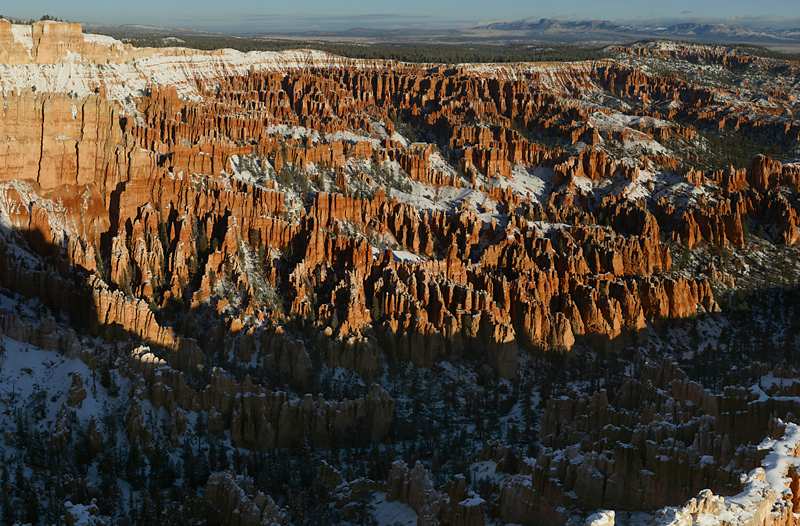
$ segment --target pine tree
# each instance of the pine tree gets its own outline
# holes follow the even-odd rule
[[[15,521],[14,509],[12,497],[12,489],[9,478],[9,464],[4,458],[3,460],[2,478],[0,481],[0,489],[2,489],[2,494],[0,503],[2,506],[2,514],[3,524],[13,524]]]
[[[141,475],[143,466],[143,457],[137,444],[133,443],[129,447],[125,469],[127,480],[131,483],[133,487],[138,489],[143,487]]]
[[[40,510],[39,509],[39,496],[35,488],[31,484],[26,481],[23,492],[23,522],[33,524],[37,524],[39,521]]]

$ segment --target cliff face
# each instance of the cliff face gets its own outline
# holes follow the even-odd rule
[[[0,41],[2,45],[2,63],[11,65],[32,64],[52,65],[61,63],[77,55],[97,63],[118,62],[127,57],[134,55],[133,48],[113,39],[96,35],[84,35],[80,24],[49,21],[38,21],[28,26],[13,24],[7,20],[0,18]]]
[[[0,160],[3,180],[23,180],[35,182],[43,189],[47,190],[69,185],[112,184],[119,173],[125,174],[128,154],[125,150],[119,112],[102,97],[94,95],[79,99],[57,94],[38,95],[25,94],[7,97],[4,102],[0,134],[11,139],[4,144]]]
[[[526,457],[520,460],[520,444],[481,446],[479,465],[499,470],[487,485],[452,477],[437,485],[429,468],[456,469],[443,458],[373,468],[376,481],[345,481],[327,496],[354,522],[361,520],[351,501],[370,499],[409,507],[421,524],[562,523],[594,508],[650,510],[678,505],[707,487],[729,494],[761,460],[750,445],[778,428],[771,417],[792,415],[793,401],[754,398],[751,391],[711,392],[670,361],[694,352],[667,345],[644,347],[643,340],[699,320],[724,326],[721,298],[750,283],[744,255],[757,242],[792,255],[800,239],[800,166],[758,154],[738,166],[704,166],[711,130],[790,144],[799,137],[791,89],[771,91],[769,104],[742,113],[735,88],[710,88],[677,76],[648,75],[635,61],[657,56],[737,68],[745,64],[714,51],[681,50],[677,56],[634,47],[621,59],[585,63],[439,66],[351,60],[312,51],[271,53],[134,48],[109,38],[83,34],[78,24],[39,22],[29,27],[0,22],[0,285],[56,313],[73,331],[38,329],[3,309],[3,335],[75,355],[87,337],[101,349],[86,355],[93,367],[127,383],[132,403],[123,410],[126,446],[154,455],[164,443],[206,455],[186,442],[191,426],[205,426],[208,443],[230,448],[235,461],[259,470],[276,449],[306,455],[309,449],[364,451],[396,444],[413,453],[425,412],[457,405],[459,426],[472,436],[486,433],[478,410],[492,392],[509,407],[493,438],[510,442],[523,406],[522,385],[539,393],[564,383],[525,424]],[[245,477],[217,472],[202,481],[217,524],[285,522],[285,512]],[[792,524],[775,483],[791,477],[787,462],[746,479],[758,524]],[[736,502],[704,492],[674,516],[724,515]],[[427,390],[448,385],[440,400],[410,404],[417,377],[435,376]],[[86,378],[71,376],[68,407],[89,406]],[[627,365],[613,378],[586,365],[620,357]],[[544,370],[574,350],[569,367],[544,379]],[[170,421],[169,431],[157,432],[159,419]]]

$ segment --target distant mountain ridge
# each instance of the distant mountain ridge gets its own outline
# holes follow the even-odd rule
[[[733,40],[757,42],[800,42],[800,29],[796,28],[747,27],[743,25],[718,23],[696,22],[682,22],[663,25],[647,24],[623,24],[605,20],[563,20],[547,18],[527,18],[518,20],[494,22],[473,27],[472,31],[492,31],[522,33],[529,37],[555,37],[565,34],[580,34],[583,40],[598,36],[608,36],[612,34],[620,36],[653,36],[702,40]]]
[[[522,31],[551,31],[574,30],[586,29],[620,31],[626,27],[610,21],[602,20],[588,20],[578,21],[560,20],[547,18],[529,19],[496,22],[478,26],[475,29],[488,29]]]

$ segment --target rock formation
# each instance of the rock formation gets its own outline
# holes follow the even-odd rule
[[[0,331],[14,354],[24,343],[74,360],[50,416],[59,420],[49,444],[77,444],[86,464],[120,439],[131,464],[170,466],[180,448],[185,484],[203,485],[202,502],[211,524],[285,524],[309,503],[287,489],[317,483],[276,460],[325,454],[325,510],[357,523],[369,514],[365,502],[414,515],[418,524],[559,524],[591,516],[593,526],[614,524],[616,513],[665,509],[654,524],[682,524],[742,512],[730,494],[741,491],[752,513],[735,524],[788,525],[797,507],[796,426],[787,421],[798,414],[796,393],[760,393],[746,385],[706,387],[686,364],[702,345],[679,352],[672,343],[644,348],[641,341],[712,319],[710,331],[735,325],[738,285],[749,277],[753,245],[790,255],[781,270],[788,286],[800,237],[800,165],[751,151],[726,151],[725,143],[744,135],[780,154],[798,142],[796,66],[708,46],[638,44],[613,50],[614,59],[573,63],[446,66],[348,59],[314,51],[254,52],[137,48],[105,36],[83,34],[80,25],[45,21],[22,27],[0,19],[0,294]],[[657,75],[642,62],[710,64],[734,73],[745,67],[764,72],[767,102],[756,104],[747,83],[710,88],[687,75]],[[439,424],[423,416],[458,405],[458,423],[482,458],[470,462],[422,452],[419,443],[455,444],[459,435],[417,438]],[[58,503],[68,524],[87,514],[105,520],[89,497],[99,492],[85,472],[74,484],[83,504]],[[127,402],[115,406],[121,432],[110,432],[95,414],[100,394],[123,392]],[[241,473],[264,473],[269,461],[287,473],[285,486],[262,491],[266,480]],[[327,461],[359,468],[368,451],[371,477],[347,481]],[[488,400],[510,404],[488,432],[479,409]],[[521,393],[523,384],[545,400],[521,430],[513,423],[535,396]],[[587,368],[597,360],[625,360],[615,376]],[[569,362],[571,378],[542,372],[562,359]],[[424,390],[441,390],[428,407],[409,400]],[[766,458],[756,444],[770,434],[775,446]],[[786,321],[784,357],[791,363],[793,340]],[[219,463],[198,476],[190,459]],[[530,448],[502,445],[522,433]],[[105,477],[118,476],[117,466],[97,463]]]

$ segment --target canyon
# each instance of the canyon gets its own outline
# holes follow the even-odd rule
[[[797,372],[800,257],[800,63],[755,55],[730,47],[660,41],[613,47],[614,58],[581,62],[486,64],[423,64],[347,58],[309,49],[278,52],[135,47],[107,36],[84,34],[79,24],[47,21],[21,25],[0,19],[0,412],[4,494],[1,522],[95,524],[236,524],[507,524],[795,525],[800,511],[800,393]],[[76,451],[74,460],[52,461],[63,448]]]

